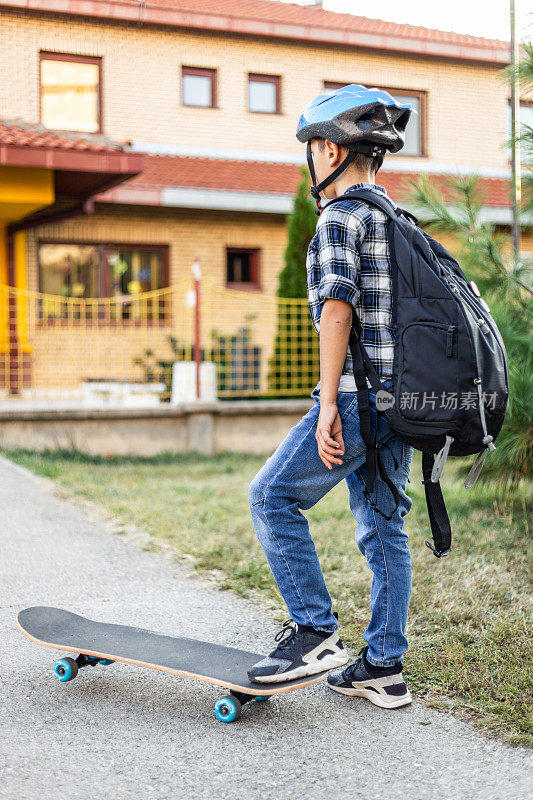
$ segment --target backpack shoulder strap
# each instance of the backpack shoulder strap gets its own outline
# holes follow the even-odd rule
[[[379,208],[391,218],[395,218],[398,214],[398,211],[393,207],[392,203],[379,193],[370,189],[356,189],[339,196],[328,202],[328,204],[346,199],[357,199],[366,202]]]
[[[377,192],[370,189],[358,189],[346,193],[338,197],[328,201],[328,206],[332,203],[346,199],[356,199],[361,200],[382,210],[390,219],[394,219],[399,216],[403,215],[409,217],[414,223],[418,225],[418,219],[408,211],[397,206],[393,206],[389,199]]]

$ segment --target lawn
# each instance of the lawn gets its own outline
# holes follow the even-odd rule
[[[408,632],[410,645],[404,671],[412,691],[422,702],[466,716],[486,732],[510,743],[533,743],[533,663],[531,643],[531,597],[528,570],[529,533],[527,516],[532,500],[530,487],[510,491],[494,484],[480,484],[465,491],[453,462],[446,465],[443,488],[455,535],[450,556],[437,560],[423,542],[430,534],[416,453],[408,491],[415,501],[406,522],[413,560],[413,585]],[[252,528],[248,503],[248,485],[265,458],[227,452],[210,458],[195,454],[165,455],[153,458],[94,458],[68,452],[37,454],[27,451],[1,451],[4,455],[38,474],[52,479],[61,487],[92,502],[125,525],[132,523],[149,534],[154,546],[164,543],[177,557],[216,580],[221,588],[231,589],[272,609],[281,623],[288,615]],[[363,645],[362,634],[368,621],[370,572],[354,541],[354,520],[348,508],[346,483],[342,482],[313,508],[304,512],[309,521],[329,589],[340,618],[342,639],[356,651]]]

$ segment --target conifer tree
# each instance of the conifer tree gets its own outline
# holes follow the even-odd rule
[[[302,166],[300,170],[301,178],[294,201],[293,209],[287,220],[288,241],[285,253],[285,266],[279,275],[278,296],[288,298],[303,298],[307,297],[306,266],[306,260],[308,245],[315,232],[317,217],[315,213],[315,206],[309,196],[309,175],[306,167]]]
[[[288,240],[285,252],[285,265],[279,275],[277,294],[279,298],[277,328],[273,357],[269,360],[268,387],[280,397],[285,393],[290,396],[306,395],[319,378],[319,347],[318,338],[311,321],[307,304],[302,302],[290,302],[307,297],[306,257],[309,243],[315,232],[317,219],[314,203],[309,196],[309,174],[303,165],[300,171],[302,176],[295,197],[293,209],[287,220]]]

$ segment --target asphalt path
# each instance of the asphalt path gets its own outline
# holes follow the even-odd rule
[[[68,498],[50,482],[0,458],[2,580],[0,586],[1,682],[0,797],[15,800],[103,797],[196,800],[313,800],[386,798],[390,800],[518,800],[532,796],[533,776],[531,752],[489,739],[450,714],[429,709],[417,702],[401,710],[382,710],[363,699],[340,696],[322,684],[274,698],[269,702],[245,704],[240,721],[221,724],[214,715],[213,703],[226,692],[208,684],[126,664],[83,669],[76,680],[63,685],[52,676],[51,667],[57,652],[32,643],[19,632],[14,622],[19,609],[36,604],[57,606],[103,621],[128,624],[267,653],[277,627],[271,615],[252,602],[193,577],[166,552],[149,550],[142,534],[115,535],[113,523],[85,505]]]

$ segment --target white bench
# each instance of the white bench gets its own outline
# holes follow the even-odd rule
[[[91,407],[114,406],[133,408],[157,407],[160,403],[160,395],[167,390],[164,383],[141,383],[126,381],[93,381],[87,380],[82,383],[82,397],[83,405]]]

